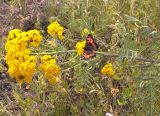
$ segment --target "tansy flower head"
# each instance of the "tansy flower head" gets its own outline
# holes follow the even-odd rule
[[[90,31],[86,28],[85,27],[82,31],[81,36],[84,37],[88,35],[90,32],[93,36],[94,35],[94,31]]]
[[[63,33],[64,29],[61,25],[60,27],[60,24],[56,21],[52,23],[47,27],[49,29],[47,30],[50,35],[52,36],[57,35],[60,40],[63,40],[64,38]]]
[[[10,31],[8,36],[8,40],[10,40],[14,39],[20,35],[22,31],[18,29],[14,29]]]
[[[81,36],[84,37],[84,36],[89,34],[89,30],[86,28],[85,27],[82,31]]]
[[[110,77],[112,77],[114,74],[115,73],[112,67],[112,63],[108,63],[101,69],[101,73]]]
[[[45,55],[41,57],[41,62],[43,63],[49,61],[50,61],[51,57],[51,55]]]
[[[33,47],[38,47],[41,41],[42,41],[42,37],[40,33],[40,31],[36,30],[31,30],[27,32],[29,40],[29,44]]]
[[[17,36],[17,41],[20,49],[23,50],[27,48],[28,47],[28,43],[29,39],[27,33],[28,32],[22,32],[19,36],[18,38]]]
[[[60,80],[60,76],[61,68],[56,64],[56,60],[50,57],[52,56],[49,55],[45,55],[41,57],[41,64],[39,65],[39,69],[41,72],[42,70],[46,78],[49,82],[53,84],[61,81],[58,80]]]
[[[84,53],[84,49],[86,42],[87,41],[81,41],[80,43],[79,41],[76,45],[77,54],[80,55]]]
[[[62,82],[60,81],[62,80],[58,77],[54,77],[50,76],[52,77],[49,76],[47,77],[46,77],[49,82],[49,83],[54,84]]]

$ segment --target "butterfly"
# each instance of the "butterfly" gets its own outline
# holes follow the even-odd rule
[[[87,59],[95,57],[96,55],[95,51],[98,50],[98,45],[95,41],[92,34],[88,34],[86,41],[86,43],[84,48],[83,59]]]

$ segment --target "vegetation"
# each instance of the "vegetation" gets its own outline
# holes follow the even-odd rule
[[[0,57],[1,61],[0,66],[0,115],[6,115],[47,116],[63,116],[67,115],[80,116],[101,116],[106,115],[123,116],[127,115],[136,116],[146,115],[153,116],[160,116],[160,57],[160,11],[160,0],[10,0],[2,0],[0,6],[0,45],[3,46],[0,50],[1,52]],[[99,47],[96,53],[96,57],[87,59],[81,59],[84,52],[85,41],[88,34],[92,34]],[[20,57],[26,55],[26,59],[20,61]],[[24,64],[31,68],[24,70]],[[16,58],[12,54],[17,54]],[[13,29],[20,29],[19,31]],[[17,49],[15,46],[19,46]]]

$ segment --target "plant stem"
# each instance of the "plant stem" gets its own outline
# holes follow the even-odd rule
[[[61,53],[76,53],[76,50],[70,50],[66,51],[62,51],[50,52],[34,53],[30,53],[33,55],[44,55],[48,54],[51,55]],[[149,59],[141,57],[136,57],[133,59],[140,61],[149,62],[160,63],[160,60],[153,59]],[[109,57],[119,57],[119,55],[117,54],[108,54],[105,52],[100,52],[96,51],[97,54],[102,55]]]
[[[31,55],[44,55],[48,54],[51,55],[61,53],[76,53],[76,50],[69,50],[67,51],[61,51],[51,52],[47,52],[35,53],[31,53]]]

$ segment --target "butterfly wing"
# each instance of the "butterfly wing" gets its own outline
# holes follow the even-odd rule
[[[92,35],[90,35],[92,34],[88,35],[85,46],[84,51],[84,55],[83,55],[85,59],[88,59],[96,56],[96,53],[93,51],[98,49],[98,45],[94,40]]]

